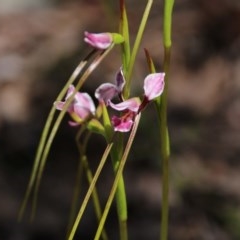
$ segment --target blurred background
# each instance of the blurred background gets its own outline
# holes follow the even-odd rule
[[[91,50],[83,41],[84,30],[95,32],[117,31],[118,19],[118,1],[71,0],[1,0],[0,5],[0,240],[30,240],[65,239],[66,232],[78,161],[74,137],[77,130],[67,125],[67,115],[54,142],[46,167],[40,189],[37,213],[34,223],[29,222],[31,204],[29,204],[23,222],[17,223],[17,216],[29,179],[36,149],[47,115],[58,93],[78,63]],[[169,240],[229,240],[240,239],[240,57],[240,2],[236,0],[182,0],[175,3],[173,22],[173,43],[171,73],[169,87],[169,112],[168,116],[171,141],[170,184],[170,199]],[[157,126],[154,109],[151,105],[144,113],[138,133],[125,169],[125,174],[129,207],[129,239],[138,240],[153,240],[159,238],[161,191],[161,164],[159,160],[159,144],[156,133]],[[154,2],[142,45],[149,50],[160,72],[162,69],[163,56],[162,37],[162,8],[163,2],[159,0]],[[93,94],[96,87],[103,82],[113,82],[115,74],[120,65],[119,49],[116,48],[95,72],[84,86],[84,90]],[[79,229],[76,239],[92,240],[97,224],[91,203]],[[130,28],[134,40],[146,1],[127,0]],[[143,50],[140,49],[134,71],[134,83],[133,94],[142,93],[142,82],[148,71]],[[104,207],[113,178],[110,161],[108,163],[98,183],[99,192]],[[97,137],[91,140],[88,150],[91,168],[95,169],[104,146],[103,138]],[[116,215],[114,207],[107,221],[107,231],[110,239],[118,239]],[[82,194],[86,191],[87,184],[84,180]]]

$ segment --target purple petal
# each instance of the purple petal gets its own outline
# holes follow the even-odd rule
[[[115,104],[110,101],[109,100],[109,105],[114,109],[118,111],[120,111],[127,110],[127,109],[133,112],[137,112],[139,108],[140,104],[140,102],[139,98],[132,98],[130,99],[129,99],[120,103],[116,104]]]
[[[96,111],[94,103],[92,99],[88,93],[84,93],[78,92],[75,96],[75,100],[74,105],[81,107],[88,110],[90,113],[95,114],[95,109]]]
[[[165,73],[152,73],[154,74],[150,74],[145,78],[144,83],[144,91],[145,95],[149,101],[161,95],[164,89],[164,79]]]
[[[78,117],[82,119],[86,119],[90,114],[91,116],[91,112],[88,108],[81,105],[75,104],[74,107],[74,112]]]
[[[108,83],[103,83],[105,84],[101,84],[96,90],[95,93],[95,97],[100,101],[104,101],[106,103],[110,100],[115,96],[119,93],[118,92],[117,88],[114,84]]]
[[[84,33],[84,41],[93,47],[101,50],[106,49],[112,44],[113,38],[112,40],[112,35],[109,33],[97,33],[99,34],[94,33],[90,33],[86,31]]]
[[[119,93],[122,92],[123,88],[125,84],[125,80],[122,69],[121,67],[120,70],[117,72],[116,77],[116,86],[117,88]]]

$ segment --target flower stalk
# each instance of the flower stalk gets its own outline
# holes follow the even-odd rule
[[[171,42],[172,20],[172,13],[174,4],[174,0],[164,0],[163,27],[163,33],[164,55],[164,62],[163,69],[165,73],[165,88],[163,93],[161,97],[161,101],[158,101],[158,106],[160,125],[161,152],[162,166],[162,203],[161,226],[161,232],[160,237],[161,235],[161,240],[168,240],[168,232],[169,210],[169,163],[170,149],[168,128],[167,121],[167,106],[168,86],[170,65],[171,49]]]

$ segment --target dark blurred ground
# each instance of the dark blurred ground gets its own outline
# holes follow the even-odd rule
[[[173,44],[171,74],[169,90],[169,125],[172,147],[170,183],[170,219],[169,240],[229,240],[240,239],[240,166],[239,162],[240,146],[240,2],[235,0],[184,0],[176,2],[173,23]],[[1,1],[0,8],[0,165],[0,240],[13,240],[64,239],[66,230],[77,165],[77,152],[74,143],[75,129],[70,129],[65,120],[54,144],[47,165],[40,191],[38,209],[35,222],[31,224],[28,221],[30,207],[22,223],[17,223],[16,218],[29,178],[36,149],[43,125],[51,105],[62,86],[80,60],[90,50],[83,42],[83,30],[96,32],[116,30],[118,13],[117,3],[108,6],[102,1],[23,1]],[[129,224],[130,238],[135,240],[158,239],[160,215],[161,189],[160,165],[158,161],[159,147],[156,134],[153,109],[149,108],[145,112],[132,153],[125,170],[129,204]],[[142,46],[148,48],[161,71],[163,57],[161,32],[162,24],[162,1],[155,1]],[[120,63],[119,51],[114,51],[111,55],[92,76],[84,89],[92,92],[101,82],[112,81]],[[80,227],[77,239],[92,240],[96,223],[92,207],[90,207]],[[144,5],[136,0],[127,1],[132,32],[136,33]],[[112,176],[109,164],[99,183],[100,194],[105,201],[111,184]],[[134,73],[135,79],[144,79],[147,69],[143,51],[140,51]],[[117,224],[114,209],[108,218],[107,227],[110,239],[116,239]],[[98,137],[89,148],[89,153],[93,158],[104,146]],[[135,82],[135,91],[140,93],[142,82]],[[92,160],[91,165],[95,168],[97,161]]]

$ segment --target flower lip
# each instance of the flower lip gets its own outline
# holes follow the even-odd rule
[[[93,47],[98,49],[102,50],[106,49],[112,44],[113,40],[111,33],[90,33],[86,31],[84,33],[84,41]]]

